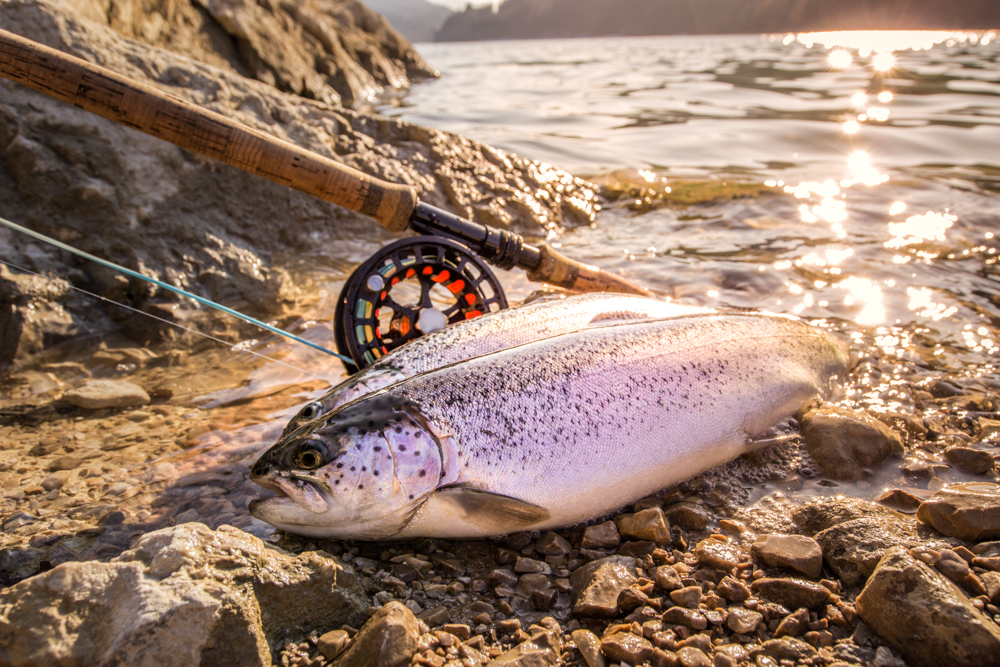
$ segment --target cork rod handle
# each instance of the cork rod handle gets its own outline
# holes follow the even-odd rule
[[[391,231],[397,232],[405,229],[418,200],[413,188],[386,182],[163,92],[151,86],[132,80],[106,69],[0,29],[0,75],[32,89],[179,146],[371,217]]]

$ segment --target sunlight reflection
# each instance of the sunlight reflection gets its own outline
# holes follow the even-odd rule
[[[850,120],[843,123],[843,131],[847,134],[853,134],[857,133],[860,129],[860,123],[855,120]]]
[[[853,95],[851,99],[852,106],[856,108],[863,108],[867,104],[868,96],[862,92],[858,92]]]
[[[881,174],[872,164],[870,155],[864,151],[856,151],[849,156],[847,166],[853,178],[842,182],[841,185],[847,186],[860,183],[869,186],[873,186],[888,181],[888,175]]]
[[[852,276],[836,284],[835,287],[848,290],[849,294],[844,299],[844,305],[851,306],[857,304],[861,304],[861,310],[855,318],[856,323],[863,325],[879,324],[885,320],[886,312],[883,300],[884,296],[881,288],[873,280]]]
[[[906,210],[907,206],[905,202],[900,201],[896,201],[891,204],[889,211],[889,215],[897,215],[902,213]]]
[[[892,101],[894,96],[892,92],[888,91],[883,91],[879,93],[877,98],[880,103],[886,104]]]
[[[878,53],[873,59],[873,66],[875,70],[884,72],[892,69],[895,65],[896,60],[894,55],[891,53],[884,52],[882,53]]]
[[[828,59],[830,66],[839,69],[847,68],[852,62],[852,57],[849,52],[842,50],[835,50],[830,52]]]
[[[880,107],[872,107],[867,110],[867,116],[875,120],[876,121],[883,122],[888,120],[890,113],[888,109]]]
[[[933,294],[931,290],[927,287],[917,288],[909,287],[906,292],[909,297],[908,309],[916,311],[919,317],[928,317],[936,321],[955,314],[959,309],[956,307],[948,307],[943,304],[935,303],[932,298]]]
[[[929,211],[925,214],[912,216],[901,223],[888,223],[889,233],[895,237],[883,244],[888,248],[900,248],[907,245],[917,244],[927,241],[945,241],[945,232],[957,220],[956,216],[949,214],[940,214]]]
[[[836,31],[805,33],[797,34],[797,41],[809,48],[818,43],[827,48],[851,49],[857,51],[863,58],[872,53],[890,53],[894,51],[913,50],[927,50],[938,44],[952,40],[959,44],[977,40],[983,46],[996,38],[996,31],[977,31],[973,32],[947,31],[885,30],[887,31]]]

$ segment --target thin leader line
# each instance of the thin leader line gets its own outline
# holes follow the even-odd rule
[[[0,224],[66,251],[117,271],[153,284],[219,310],[271,332],[296,341],[328,354],[339,358],[346,363],[356,366],[355,362],[347,357],[336,353],[312,342],[248,316],[210,300],[169,284],[137,272],[68,245],[55,239],[29,229],[0,217]]]
[[[329,382],[328,379],[311,372],[252,350],[235,350],[236,345],[200,331],[180,324],[93,293],[68,283],[70,288],[89,296],[139,314],[203,337],[218,343],[235,351],[246,352],[250,354],[316,378]],[[0,264],[40,277],[45,278],[44,275],[19,266],[4,260],[0,260]]]

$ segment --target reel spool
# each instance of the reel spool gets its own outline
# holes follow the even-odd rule
[[[338,300],[334,321],[334,332],[338,352],[355,360],[357,368],[344,364],[351,373],[367,367],[389,352],[422,335],[455,323],[507,308],[507,302],[500,283],[484,261],[462,244],[439,236],[419,236],[400,240],[385,246],[355,270],[346,282]]]

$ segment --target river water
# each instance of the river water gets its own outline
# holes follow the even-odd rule
[[[793,313],[849,337],[859,364],[846,384],[844,402],[872,413],[914,418],[932,429],[908,441],[907,470],[890,464],[867,482],[839,485],[805,473],[756,487],[751,497],[777,488],[804,495],[839,493],[875,497],[882,488],[902,486],[923,497],[947,482],[970,478],[942,462],[943,450],[957,443],[995,451],[976,420],[997,417],[1000,281],[997,263],[1000,228],[1000,44],[995,33],[841,33],[792,36],[701,36],[419,45],[422,55],[444,75],[378,107],[381,113],[454,132],[567,169],[602,186],[610,198],[593,225],[553,232],[548,240],[569,256],[621,273],[667,297],[693,304]],[[247,516],[246,501],[262,491],[247,479],[248,465],[273,441],[294,411],[346,375],[338,361],[298,344],[273,340],[227,348],[198,348],[180,365],[170,406],[75,424],[76,453],[95,464],[87,481],[71,481],[55,501],[14,490],[7,509],[51,514],[70,501],[84,523],[120,506],[128,529],[153,529],[168,520],[231,523],[266,537],[273,529]],[[328,325],[336,296],[353,267],[300,259],[297,269],[311,275],[317,294],[291,329],[317,343],[333,346]],[[523,299],[536,288],[519,271],[498,273],[511,301]],[[26,443],[66,437],[58,422],[43,422],[36,431],[10,431]],[[40,398],[58,391],[49,372],[30,387]],[[108,554],[129,543],[124,529],[117,543],[108,537]],[[357,263],[377,247],[359,240]],[[246,350],[269,354],[283,363],[262,363]]]

